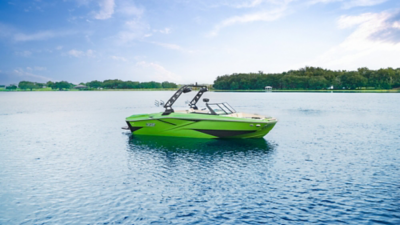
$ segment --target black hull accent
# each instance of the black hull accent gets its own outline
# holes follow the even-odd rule
[[[226,130],[206,130],[194,129],[197,131],[214,136],[221,138],[227,138],[240,135],[252,133],[256,132],[255,130],[245,131]]]
[[[160,121],[164,123],[165,123],[176,126],[176,124],[169,122],[159,119],[157,120]]]
[[[132,133],[142,128],[143,127],[136,127],[130,126],[132,125],[128,122],[127,121],[128,126]]]

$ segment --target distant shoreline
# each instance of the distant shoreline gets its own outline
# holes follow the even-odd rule
[[[265,93],[272,92],[290,92],[309,93],[329,93],[333,92],[338,93],[400,93],[400,89],[388,89],[390,90],[383,89],[379,89],[377,90],[274,90],[270,91],[260,90],[214,90],[214,92],[267,92]]]
[[[270,91],[260,90],[208,90],[211,92],[229,92],[246,93],[244,92],[251,93],[270,93],[268,92],[276,93],[280,92],[281,93],[294,93],[292,92],[301,93],[357,93],[400,93],[400,89],[388,89],[390,90],[382,89],[377,90],[274,90]],[[3,88],[0,88],[0,92],[80,92],[78,91],[85,92],[105,92],[109,91],[113,92],[118,91],[174,91],[178,90],[177,88],[165,89],[158,89],[160,88],[154,89],[106,89],[98,90],[100,89],[85,90],[71,89],[65,90],[59,91],[61,90],[53,90],[49,88],[37,89],[33,89],[32,91],[28,90],[23,90],[19,89],[15,90],[7,90]]]
[[[166,89],[162,88],[158,88],[150,89],[152,88],[146,89],[98,89],[80,90],[76,89],[58,90],[54,90],[50,88],[46,88],[29,90],[15,89],[17,90],[7,90],[3,88],[0,88],[0,92],[80,92],[78,91],[87,92],[95,92],[114,91],[175,91],[178,89],[176,88]]]

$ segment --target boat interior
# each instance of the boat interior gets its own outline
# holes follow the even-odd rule
[[[271,117],[267,117],[256,114],[237,112],[233,112],[235,113],[225,114],[217,114],[221,116],[232,117],[242,118],[259,119],[264,119],[269,118]],[[187,114],[192,113],[203,114],[212,115],[209,110],[205,108],[200,110],[201,109],[196,110],[191,108],[190,109],[184,110],[175,110],[176,113],[185,113]]]

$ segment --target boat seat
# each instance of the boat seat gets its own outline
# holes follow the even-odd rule
[[[203,114],[210,114],[208,110],[201,110],[189,109],[187,110],[175,110],[175,112],[180,113],[188,113],[186,114],[190,113]]]

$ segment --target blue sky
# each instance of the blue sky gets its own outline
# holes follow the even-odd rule
[[[57,1],[35,0],[8,0],[0,1],[0,84],[18,83],[21,79],[39,82],[65,80],[76,83],[94,80],[117,79],[137,81],[171,81],[179,83],[212,83],[217,76],[242,72],[255,72],[262,71],[266,73],[281,72],[306,66],[316,66],[336,70],[341,69],[354,70],[360,67],[375,69],[386,67],[400,67],[400,1],[396,0],[143,0],[71,0]]]

